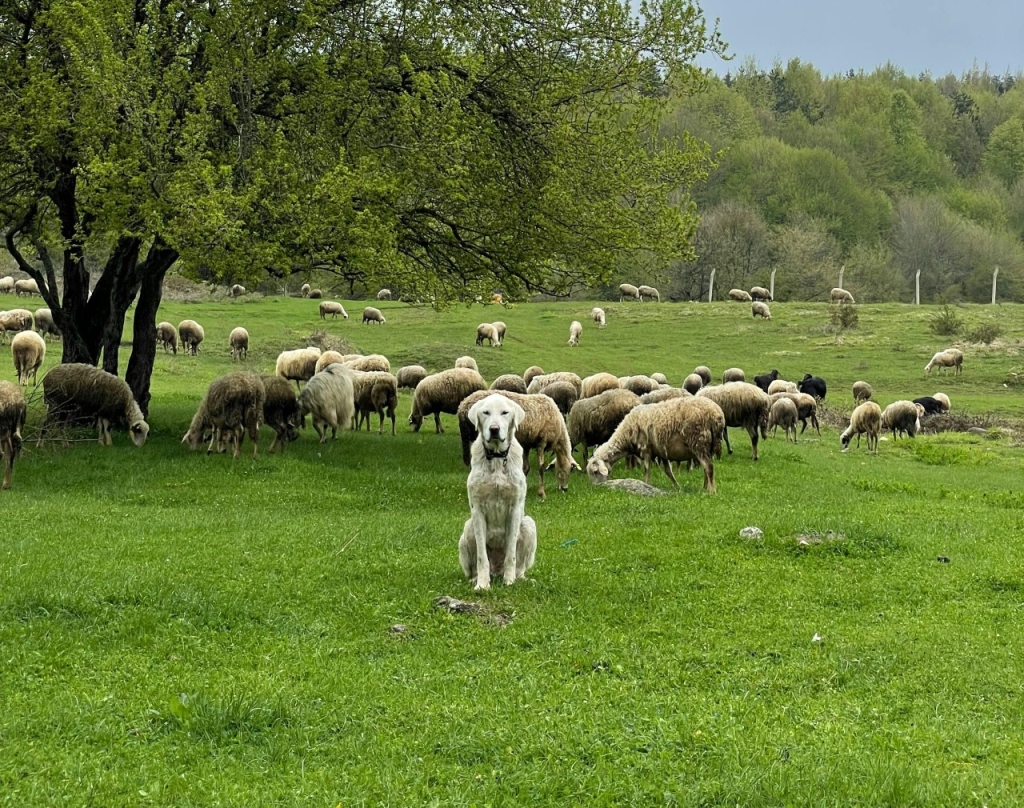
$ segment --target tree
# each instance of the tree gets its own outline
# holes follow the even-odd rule
[[[982,158],[982,165],[1010,189],[1024,174],[1024,122],[1014,117],[997,126],[993,131],[986,150]]]

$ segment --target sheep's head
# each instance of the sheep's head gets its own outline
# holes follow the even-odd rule
[[[130,425],[129,432],[132,442],[138,447],[142,447],[147,440],[150,428],[148,424],[144,421],[138,421]]]
[[[849,446],[851,441],[853,429],[852,430],[852,426],[842,433],[841,438],[842,451],[845,452],[849,450]]]
[[[199,448],[200,444],[209,439],[209,436],[203,434],[202,429],[194,429],[190,428],[183,437],[182,443],[187,445],[193,451]]]
[[[417,412],[413,412],[409,417],[408,422],[413,428],[413,432],[418,432],[423,422],[423,416]]]
[[[596,484],[604,483],[608,480],[610,472],[610,467],[602,460],[596,457],[592,457],[587,464],[586,470],[591,483]]]

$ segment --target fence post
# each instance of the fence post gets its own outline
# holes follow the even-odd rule
[[[770,294],[774,302],[774,286],[777,269],[772,269],[770,279],[770,286],[769,290]]]
[[[713,301],[714,279],[715,279],[716,269],[712,269],[711,271],[709,283],[708,301],[709,303]]]
[[[992,297],[991,301],[992,305],[996,305],[997,289],[997,277],[999,272],[999,268],[995,267],[993,274],[992,285]]]
[[[839,277],[838,287],[842,289],[843,287],[843,277],[845,269],[845,265],[842,265],[840,270]]]
[[[920,279],[921,271],[919,268],[916,272],[915,281],[915,305],[920,305]]]

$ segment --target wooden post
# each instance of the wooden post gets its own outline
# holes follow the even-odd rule
[[[999,272],[999,268],[995,267],[993,274],[992,285],[992,305],[996,305],[997,291],[997,277]]]
[[[920,279],[921,271],[919,268],[916,273],[915,280],[915,305],[920,305]]]
[[[712,302],[713,300],[714,281],[716,272],[716,269],[712,269],[710,276],[709,285],[708,302]]]
[[[845,265],[842,265],[840,270],[839,277],[838,287],[842,289],[843,288],[843,277],[845,269]]]
[[[770,294],[774,302],[774,286],[777,269],[772,269],[770,279],[770,286],[769,290]]]

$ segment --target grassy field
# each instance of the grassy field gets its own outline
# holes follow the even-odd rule
[[[537,562],[528,582],[475,597],[458,566],[456,543],[468,510],[455,420],[444,435],[408,431],[409,395],[403,393],[398,436],[348,433],[322,447],[309,429],[285,454],[240,460],[188,452],[179,442],[208,381],[232,368],[226,335],[243,324],[253,337],[249,366],[272,371],[276,355],[324,327],[358,349],[437,370],[471,353],[487,379],[534,364],[579,372],[665,373],[675,385],[698,364],[760,373],[776,366],[787,379],[813,372],[829,380],[829,405],[849,412],[852,381],[869,380],[880,403],[945,391],[957,410],[1019,420],[1024,310],[1008,306],[964,309],[969,325],[997,319],[1005,333],[994,346],[966,345],[963,377],[923,376],[923,365],[950,340],[930,333],[928,307],[861,306],[859,328],[835,337],[826,305],[773,303],[771,322],[752,321],[746,305],[607,305],[608,329],[591,328],[588,302],[432,311],[384,303],[387,326],[360,326],[361,303],[344,301],[352,320],[320,323],[314,301],[267,299],[165,305],[163,320],[198,319],[208,335],[200,357],[158,355],[149,443],[137,450],[121,432],[108,450],[86,440],[67,449],[28,445],[0,502],[5,528],[0,561],[0,804],[22,806],[409,805],[1015,805],[1024,800],[1022,682],[1024,678],[1024,495],[1017,432],[929,435],[841,455],[835,428],[790,444],[771,439],[753,464],[745,435],[734,435],[735,454],[716,464],[718,496],[700,494],[700,473],[681,474],[681,493],[655,499],[595,488],[575,474],[568,493],[526,503],[540,530]],[[501,349],[472,346],[476,323],[492,318],[509,324]],[[433,607],[441,594],[483,602],[484,616],[453,615]],[[571,319],[585,323],[581,348],[566,346]],[[764,529],[761,541],[738,537],[748,524]],[[30,435],[42,419],[38,400],[31,409]]]

